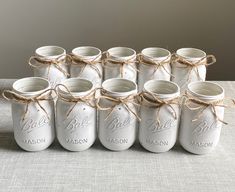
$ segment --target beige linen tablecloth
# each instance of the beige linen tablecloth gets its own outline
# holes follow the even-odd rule
[[[230,124],[223,127],[219,144],[213,153],[201,156],[190,154],[177,145],[171,151],[160,154],[154,154],[146,151],[137,143],[128,150],[121,152],[112,152],[107,150],[97,141],[89,150],[82,152],[70,152],[63,149],[56,141],[45,151],[32,153],[21,150],[16,144],[13,137],[11,113],[10,104],[0,99],[0,191],[32,192],[37,191],[100,191],[104,192],[119,191],[166,191],[171,192],[186,191],[190,192],[194,191],[215,192],[235,191],[235,109],[226,109],[225,116],[225,121]],[[235,82],[217,82],[225,88],[226,96],[235,97]],[[14,80],[0,80],[0,89],[10,88]]]

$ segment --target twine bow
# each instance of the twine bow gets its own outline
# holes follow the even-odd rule
[[[86,95],[82,96],[74,96],[70,90],[65,85],[61,84],[57,84],[55,88],[56,91],[58,87],[59,89],[59,85],[60,86],[64,87],[69,95],[69,97],[63,96],[58,90],[57,92],[58,98],[66,102],[70,103],[74,103],[74,105],[67,111],[66,116],[68,117],[78,103],[85,103],[89,106],[95,108],[96,106],[91,102],[94,100],[95,90],[92,91]]]
[[[104,66],[107,67],[107,65],[105,65],[108,62],[109,63],[122,65],[120,67],[120,72],[122,79],[124,76],[124,67],[125,65],[130,66],[133,70],[138,72],[139,71],[135,66],[135,56],[127,60],[115,60],[110,58],[110,55],[108,51],[107,51],[103,53],[103,61],[102,59]]]
[[[70,77],[69,73],[60,66],[61,64],[66,62],[66,56],[64,55],[61,56],[55,59],[45,59],[41,57],[35,56],[31,56],[29,59],[28,63],[31,67],[35,68],[39,68],[43,66],[44,65],[48,65],[47,78],[49,77],[50,69],[51,69],[51,65],[52,65],[56,68],[67,77]],[[34,60],[41,64],[40,65],[36,65],[32,63],[32,60]]]
[[[40,103],[40,101],[47,101],[55,99],[49,96],[50,94],[51,96],[51,92],[55,92],[54,89],[48,89],[44,91],[43,92],[36,96],[30,97],[23,96],[13,91],[8,90],[4,90],[2,94],[2,95],[5,99],[9,101],[13,101],[17,103],[26,104],[26,107],[23,116],[22,120],[24,121],[27,113],[28,113],[29,105],[30,103],[34,103],[38,105],[42,111],[46,114],[47,118],[50,119],[50,118],[47,111],[46,110]]]
[[[194,122],[198,120],[199,120],[203,113],[206,109],[210,108],[211,111],[214,116],[216,121],[219,121],[224,124],[227,125],[228,123],[222,120],[218,115],[216,111],[216,107],[221,107],[226,108],[227,106],[223,104],[223,100],[209,101],[204,101],[191,96],[187,92],[182,96],[186,98],[184,105],[190,110],[194,111],[199,110],[195,118],[191,121]],[[190,106],[190,103],[194,103],[199,105],[196,107],[194,107]]]
[[[144,105],[155,108],[157,108],[156,116],[156,120],[158,124],[159,125],[160,125],[160,121],[159,116],[160,111],[163,106],[167,106],[171,109],[170,111],[172,115],[175,120],[179,117],[177,117],[177,113],[176,111],[172,105],[173,104],[179,105],[179,97],[174,98],[169,100],[163,100],[158,98],[153,94],[152,93],[143,91],[144,92],[141,92],[139,96],[140,96],[140,102]]]
[[[78,77],[82,74],[86,67],[88,66],[95,71],[96,71],[99,77],[102,78],[102,74],[98,67],[97,68],[96,64],[101,63],[101,59],[97,59],[101,56],[99,55],[90,61],[78,56],[71,53],[72,54],[67,55],[68,58],[71,64],[76,65],[81,65],[82,67],[81,71],[79,72]]]
[[[141,121],[140,117],[138,115],[135,111],[133,111],[129,105],[130,104],[134,105],[135,106],[139,106],[139,104],[135,102],[135,101],[137,94],[132,94],[128,96],[124,97],[120,97],[120,98],[109,96],[105,94],[106,91],[102,89],[101,90],[101,95],[98,97],[96,102],[96,106],[98,110],[109,111],[108,115],[106,116],[105,120],[107,120],[110,115],[111,115],[115,108],[119,105],[123,105],[125,109],[126,109],[129,114],[133,114],[139,121]],[[114,103],[111,107],[106,107],[100,106],[100,99],[105,99]]]
[[[154,75],[159,68],[161,68],[168,74],[172,77],[174,78],[174,75],[169,72],[166,68],[165,66],[166,64],[170,64],[170,60],[171,56],[170,55],[163,60],[159,61],[153,60],[155,59],[150,59],[148,60],[144,59],[144,55],[140,53],[137,56],[137,62],[143,64],[153,67],[154,67],[154,70],[151,78],[153,78]]]
[[[188,73],[187,82],[190,82],[192,77],[191,75],[194,70],[199,80],[203,80],[200,75],[198,67],[205,65],[203,66],[207,67],[215,63],[216,61],[216,59],[214,55],[208,55],[202,58],[195,62],[196,61],[189,61],[185,58],[175,53],[173,53],[172,56],[172,63],[178,62],[179,63],[182,65],[184,65],[183,68],[190,68],[189,72]]]

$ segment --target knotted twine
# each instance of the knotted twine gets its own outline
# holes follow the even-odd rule
[[[186,91],[183,97],[185,97],[184,105],[190,110],[193,111],[199,110],[195,117],[192,121],[193,122],[198,121],[203,114],[204,111],[209,108],[214,116],[216,121],[218,121],[226,125],[228,124],[228,123],[222,120],[218,115],[216,111],[216,107],[221,107],[226,108],[227,106],[223,104],[223,99],[212,101],[204,101],[199,99],[192,96]],[[194,107],[190,106],[190,103],[194,103],[199,105],[196,107]]]
[[[167,99],[162,99],[156,98],[158,97],[151,93],[146,91],[142,91],[139,95],[141,105],[147,106],[152,108],[156,108],[157,109],[156,114],[156,120],[158,124],[159,125],[160,125],[160,121],[159,117],[160,111],[161,110],[163,106],[167,106],[171,109],[170,112],[174,119],[177,120],[177,113],[173,106],[172,106],[173,104],[178,105],[179,105],[179,97],[174,97],[176,98],[165,100]]]
[[[137,57],[133,56],[132,58],[125,60],[115,60],[110,58],[110,53],[107,51],[106,50],[103,54],[103,60],[102,58],[103,63],[104,68],[105,67],[109,67],[105,64],[108,63],[120,65],[120,70],[121,78],[125,77],[124,76],[124,66],[126,65],[131,67],[134,71],[138,72],[139,71],[135,66],[135,62],[136,62],[135,58]]]
[[[157,70],[159,70],[161,68],[168,74],[172,77],[174,78],[174,75],[169,72],[166,68],[165,66],[166,64],[170,64],[171,59],[171,55],[167,56],[164,60],[158,61],[157,61],[153,59],[149,59],[147,60],[145,59],[143,54],[141,53],[140,52],[137,56],[137,63],[139,63],[149,66],[154,67],[154,70],[151,78],[153,78],[153,77]]]
[[[50,71],[52,65],[56,68],[67,77],[70,77],[69,73],[61,67],[61,63],[62,64],[66,63],[67,56],[63,55],[60,56],[60,57],[53,59],[46,59],[41,57],[35,56],[31,56],[28,62],[29,65],[34,68],[38,68],[42,67],[46,65],[48,65],[47,78],[48,80]],[[39,64],[40,65],[36,65],[32,63],[32,60],[34,60],[38,62]]]
[[[187,82],[190,82],[192,77],[191,75],[193,71],[195,71],[197,76],[199,80],[203,80],[200,75],[198,67],[200,66],[204,66],[207,67],[215,63],[216,61],[216,59],[214,55],[207,55],[204,57],[195,62],[196,61],[189,61],[185,58],[175,53],[173,53],[172,56],[172,64],[174,64],[176,62],[181,63],[179,64],[183,65],[182,67],[178,66],[176,67],[183,68],[189,68],[190,70],[188,72],[187,77]]]
[[[102,79],[102,74],[100,70],[96,65],[97,64],[101,64],[99,63],[103,64],[102,63],[101,57],[99,60],[98,58],[102,56],[99,55],[90,61],[72,53],[68,55],[67,55],[69,62],[73,65],[83,66],[82,67],[82,68],[78,75],[78,77],[82,74],[86,67],[88,66],[95,71],[96,71],[100,79],[101,77]]]
[[[131,94],[125,97],[116,97],[108,95],[107,96],[107,91],[101,88],[100,87],[100,91],[101,95],[97,98],[96,102],[96,106],[98,110],[107,111],[109,111],[105,119],[106,121],[108,118],[113,112],[116,107],[120,105],[124,106],[124,107],[129,114],[133,114],[139,121],[141,121],[140,117],[138,115],[135,111],[133,111],[129,105],[130,104],[131,104],[136,107],[137,106],[139,106],[139,104],[135,102],[138,95],[136,94]],[[109,101],[115,103],[111,106],[109,107],[102,106],[100,105],[100,101],[101,99],[105,99]]]
[[[32,103],[37,104],[40,108],[46,115],[48,119],[50,119],[49,115],[45,108],[40,104],[40,101],[53,101],[54,99],[55,98],[51,97],[51,92],[55,92],[54,89],[48,89],[35,96],[29,96],[27,97],[10,90],[4,90],[2,94],[2,95],[6,100],[11,101],[22,104],[25,104],[26,106],[25,111],[24,111],[22,120],[24,121],[27,113],[28,113],[29,108],[29,104]]]
[[[73,103],[75,104],[67,111],[66,116],[66,117],[70,117],[69,116],[75,107],[78,103],[84,103],[93,108],[97,107],[96,106],[96,105],[91,103],[94,101],[95,93],[96,90],[91,91],[91,92],[86,95],[82,96],[74,96],[72,92],[68,89],[68,87],[63,84],[57,84],[55,88],[55,90],[61,86],[65,88],[67,92],[68,95],[69,93],[69,97],[67,97],[62,94],[58,91],[57,92],[58,98],[64,101],[64,102]]]

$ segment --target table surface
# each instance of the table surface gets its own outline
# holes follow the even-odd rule
[[[128,150],[121,152],[114,152],[107,150],[97,141],[90,149],[83,152],[70,152],[63,149],[56,140],[48,149],[41,152],[26,152],[20,149],[14,140],[13,135],[10,103],[0,99],[0,191],[15,191],[19,192],[24,191],[100,191],[169,191],[203,191],[207,192],[214,191],[235,191],[235,131],[233,130],[235,126],[235,109],[227,108],[225,111],[225,121],[229,122],[229,125],[223,127],[221,135],[220,142],[217,147],[212,153],[205,155],[194,155],[189,153],[182,149],[178,144],[169,152],[158,154],[150,153],[145,150],[137,143]],[[235,82],[218,82],[224,88],[227,97],[232,97],[235,92]],[[0,90],[11,87],[14,80],[5,79],[0,81]]]

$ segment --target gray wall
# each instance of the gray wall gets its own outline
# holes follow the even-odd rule
[[[58,45],[66,48],[69,53],[73,47],[84,45],[91,45],[96,46],[104,50],[114,46],[130,46],[138,51],[143,48],[151,46],[158,46],[166,48],[173,51],[181,47],[193,47],[200,48],[210,54],[216,55],[217,59],[217,63],[210,67],[208,73],[208,79],[219,80],[235,80],[235,77],[233,69],[235,64],[234,60],[235,12],[235,0],[95,0],[22,0],[0,0],[0,78],[18,78],[32,75],[32,71],[27,64],[27,61],[37,47],[45,45]]]

